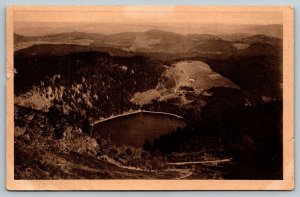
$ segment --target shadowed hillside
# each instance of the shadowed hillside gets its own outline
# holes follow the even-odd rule
[[[240,33],[211,35],[207,34],[182,34],[154,29],[143,32],[124,32],[110,35],[80,32],[72,32],[41,36],[24,36],[14,33],[15,49],[14,57],[15,151],[15,179],[22,179],[255,179],[282,179],[282,42],[280,38],[280,28],[272,26],[274,37],[260,34]],[[172,117],[181,117],[180,121],[166,116],[158,118],[159,114],[168,114]],[[150,118],[143,115],[144,110],[153,112]],[[262,25],[260,32],[266,32],[266,27]],[[257,27],[248,27],[251,31],[255,32]]]

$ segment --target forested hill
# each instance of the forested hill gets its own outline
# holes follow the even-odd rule
[[[25,91],[33,85],[37,85],[42,81],[55,75],[61,75],[61,85],[65,85],[74,81],[79,80],[83,77],[88,81],[92,80],[93,76],[97,76],[97,80],[102,83],[107,83],[113,79],[108,79],[110,75],[115,80],[124,80],[122,83],[124,87],[128,87],[132,92],[137,91],[141,91],[151,87],[158,82],[154,79],[160,76],[163,68],[158,62],[155,62],[146,57],[134,55],[128,56],[124,56],[110,55],[109,52],[102,52],[98,51],[94,48],[75,45],[37,45],[18,51],[15,55],[15,68],[17,73],[15,76],[15,91],[18,93]],[[151,79],[153,80],[147,80],[147,78]]]
[[[160,64],[151,60],[147,57],[137,56],[122,57],[118,56],[112,56],[106,52],[91,51],[75,52],[67,54],[63,45],[52,46],[44,45],[44,50],[56,48],[60,53],[55,54],[46,52],[33,56],[30,55],[34,52],[35,47],[22,50],[22,55],[15,53],[15,67],[16,71],[15,78],[15,96],[21,95],[23,99],[20,99],[21,105],[26,106],[27,99],[31,106],[27,107],[43,110],[49,110],[49,106],[54,106],[64,114],[76,113],[86,117],[103,117],[123,112],[135,107],[129,100],[135,92],[147,90],[153,88],[157,85],[159,79],[165,68]],[[25,52],[30,54],[24,57]],[[31,100],[35,102],[29,102]]]
[[[74,44],[38,44],[16,51],[15,52],[15,57],[17,58],[22,57],[26,57],[53,56],[60,56],[78,52],[90,52],[92,51],[105,52],[111,55],[112,56],[133,56],[134,54],[123,50],[121,49],[109,47],[101,46],[89,46]]]

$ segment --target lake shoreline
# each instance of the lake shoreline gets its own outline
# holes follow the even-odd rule
[[[180,119],[184,119],[184,120],[186,119],[181,116],[176,114],[165,112],[154,111],[142,110],[139,110],[135,111],[127,113],[115,115],[107,118],[98,120],[93,123],[92,122],[92,126],[94,126],[96,124],[107,121],[117,118],[131,115],[136,114],[142,113],[155,114],[169,115]]]
[[[113,142],[119,145],[127,145],[135,147],[140,147],[144,145],[145,140],[152,141],[158,138],[162,135],[173,132],[179,127],[183,128],[189,123],[183,117],[178,115],[166,112],[151,111],[143,110],[140,110],[114,116],[94,122],[91,127],[90,136],[96,139],[105,139]]]

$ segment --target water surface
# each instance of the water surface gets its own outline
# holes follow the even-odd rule
[[[110,119],[106,121],[100,122],[94,125],[92,135],[98,140],[102,139],[109,140],[114,144],[119,145],[126,145],[138,147],[143,145],[146,139],[151,142],[156,138],[163,134],[169,133],[175,130],[179,127],[183,128],[187,124],[185,120],[182,118],[166,114],[153,113],[149,112],[140,112],[132,114],[118,117]]]

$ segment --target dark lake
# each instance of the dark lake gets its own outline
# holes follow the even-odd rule
[[[94,125],[92,135],[98,140],[102,138],[107,140],[110,138],[111,143],[118,145],[126,145],[138,147],[143,146],[145,140],[152,141],[157,138],[161,135],[171,132],[175,130],[179,127],[183,128],[187,123],[183,118],[178,117],[168,114],[163,114],[148,112],[140,112],[132,114],[118,117],[114,118],[98,123]]]

